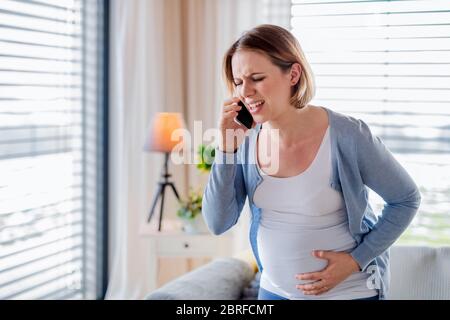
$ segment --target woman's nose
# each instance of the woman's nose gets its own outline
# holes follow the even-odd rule
[[[247,82],[243,82],[245,83],[242,83],[240,92],[241,96],[245,97],[253,95],[255,91],[251,83]]]

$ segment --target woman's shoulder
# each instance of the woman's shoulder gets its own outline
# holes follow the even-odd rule
[[[349,137],[355,137],[366,136],[371,135],[371,131],[369,126],[361,119],[356,118],[352,116],[332,110],[328,108],[322,107],[328,112],[330,127],[334,128],[335,134],[342,135]]]

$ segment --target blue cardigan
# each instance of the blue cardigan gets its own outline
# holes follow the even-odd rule
[[[370,278],[379,290],[380,299],[384,299],[389,287],[389,248],[407,228],[417,211],[421,200],[420,192],[412,179],[378,137],[373,136],[367,124],[360,120],[323,108],[328,112],[329,120],[331,144],[332,172],[330,186],[343,194],[351,234],[358,244],[351,254],[363,271],[373,274]],[[235,153],[225,153],[217,150],[203,198],[202,213],[208,227],[214,234],[219,235],[234,226],[238,220],[247,196],[251,210],[250,243],[260,271],[264,270],[259,259],[256,240],[262,210],[254,205],[253,198],[256,189],[262,179],[256,166],[256,138],[261,128],[260,124],[250,131],[242,144]],[[368,201],[368,187],[381,196],[386,203],[380,215],[375,215]]]

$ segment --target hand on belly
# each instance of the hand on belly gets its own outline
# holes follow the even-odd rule
[[[264,272],[272,284],[290,294],[295,295],[299,293],[296,285],[300,283],[305,284],[314,282],[311,280],[300,280],[296,279],[296,274],[303,273],[317,272],[321,271],[327,267],[327,260],[319,259],[309,254],[304,254],[300,256],[298,254],[294,257],[277,257],[277,259],[273,259],[265,263]]]
[[[296,286],[298,290],[302,290],[305,295],[319,295],[329,291],[350,276],[352,273],[360,271],[360,268],[358,264],[349,253],[344,252],[322,251],[314,251],[313,256],[324,261],[326,266],[322,270],[313,272],[300,272],[295,276],[301,282]],[[303,283],[306,281],[311,282],[307,284]]]

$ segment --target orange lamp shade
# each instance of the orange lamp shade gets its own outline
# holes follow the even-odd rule
[[[143,150],[150,151],[165,152],[170,153],[175,146],[183,141],[183,134],[173,134],[175,130],[184,128],[183,121],[182,117],[180,113],[157,113],[153,118],[150,125],[146,142]]]

